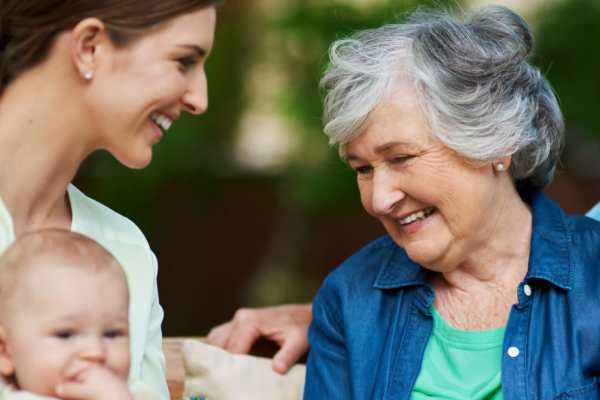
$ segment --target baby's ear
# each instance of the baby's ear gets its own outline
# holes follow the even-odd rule
[[[8,350],[7,342],[6,338],[7,338],[6,332],[3,326],[0,325],[0,374],[6,377],[11,376],[14,372],[14,366],[10,354]]]

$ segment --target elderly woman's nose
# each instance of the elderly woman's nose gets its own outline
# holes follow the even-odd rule
[[[376,175],[373,180],[372,193],[372,208],[375,213],[381,215],[386,215],[392,212],[397,204],[406,196],[405,194],[398,185],[398,183],[387,174],[382,174],[380,175]]]

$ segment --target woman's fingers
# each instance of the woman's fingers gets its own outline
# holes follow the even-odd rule
[[[262,329],[264,328],[263,316],[259,309],[250,309],[244,308],[237,311],[234,316],[225,349],[234,353],[244,354],[249,352],[254,344],[264,333]]]
[[[303,329],[298,331],[291,333],[283,343],[281,348],[275,355],[272,362],[273,370],[281,374],[286,374],[289,370],[308,350],[308,342],[306,333]]]
[[[212,328],[208,334],[204,339],[207,343],[218,347],[225,348],[231,331],[232,322],[227,322]]]
[[[259,308],[254,309],[244,308],[237,311],[231,321],[220,325],[212,329],[206,339],[209,344],[221,347],[233,353],[248,353],[259,338],[263,337],[279,344],[281,348],[273,360],[273,369],[279,373],[286,373],[308,349],[307,331],[312,317],[311,304],[293,305]]]

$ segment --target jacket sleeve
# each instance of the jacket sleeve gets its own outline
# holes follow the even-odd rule
[[[162,349],[162,335],[161,326],[164,314],[162,308],[159,303],[158,292],[155,275],[151,301],[151,309],[148,321],[146,344],[144,351],[139,381],[130,382],[130,387],[143,384],[147,389],[147,391],[151,391],[160,398],[167,400],[170,399],[166,378],[165,358]],[[152,253],[153,266],[155,271],[157,271],[157,263],[156,256]]]
[[[304,395],[304,400],[320,400],[324,399],[333,400],[339,399],[348,400],[352,398],[351,391],[351,376],[343,331],[342,319],[340,317],[341,304],[331,285],[326,281],[324,285],[319,291],[313,303],[313,319],[309,331],[310,352],[308,357],[306,381]]]

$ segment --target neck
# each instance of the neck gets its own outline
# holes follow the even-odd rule
[[[86,131],[81,129],[80,116],[77,105],[72,99],[78,97],[66,87],[55,87],[47,77],[41,82],[43,74],[26,73],[7,87],[0,100],[0,194],[13,219],[13,224],[16,235],[33,230],[52,227],[70,228],[70,211],[66,195],[67,186],[74,177],[81,162],[93,149],[85,143]]]
[[[488,290],[490,286],[511,291],[516,297],[516,287],[526,275],[528,267],[532,225],[532,217],[531,212],[527,205],[522,201],[513,185],[509,182],[510,188],[497,198],[497,213],[490,218],[490,222],[481,235],[482,239],[478,247],[469,252],[469,256],[455,268],[450,271],[439,274],[436,280],[447,289],[455,289],[459,292],[469,292],[482,290]]]

